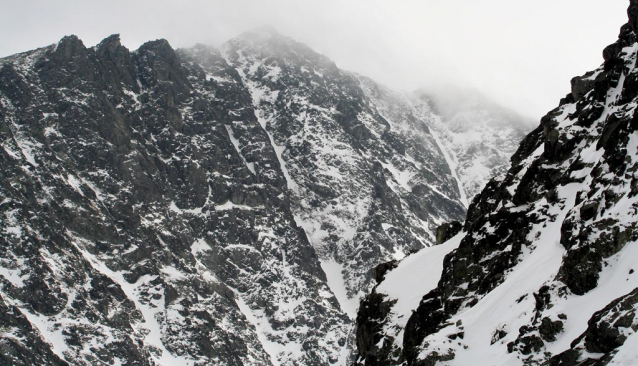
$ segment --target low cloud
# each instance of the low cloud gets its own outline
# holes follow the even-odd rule
[[[540,0],[533,2],[498,0],[475,1],[469,0],[446,1],[442,0],[303,0],[201,0],[177,2],[164,0],[109,1],[59,0],[33,0],[5,2],[0,19],[0,55],[4,56],[53,43],[65,35],[76,34],[88,45],[93,45],[112,33],[120,33],[124,44],[133,50],[147,40],[166,38],[176,47],[187,47],[197,43],[218,45],[242,32],[261,25],[272,25],[282,33],[298,40],[333,59],[340,67],[369,76],[392,87],[410,90],[423,87],[434,88],[440,85],[453,84],[475,88],[521,114],[537,119],[558,104],[558,100],[568,92],[570,78],[595,68],[602,62],[601,52],[606,45],[615,41],[620,26],[626,21],[626,0]]]

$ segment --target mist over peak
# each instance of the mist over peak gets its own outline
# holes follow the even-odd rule
[[[474,1],[406,1],[398,2],[358,0],[347,1],[327,0],[295,1],[291,0],[255,1],[191,0],[177,3],[164,0],[142,0],[131,3],[123,0],[93,1],[68,0],[62,3],[42,0],[24,2],[15,1],[4,4],[0,20],[0,32],[8,36],[0,38],[0,55],[8,55],[56,42],[65,34],[76,34],[88,44],[97,44],[106,34],[121,33],[123,45],[133,50],[149,39],[166,38],[177,48],[190,47],[197,43],[210,44],[216,47],[243,32],[265,24],[272,24],[283,34],[292,36],[333,60],[342,68],[369,76],[395,89],[412,90],[435,81],[475,87],[499,102],[525,115],[538,119],[552,107],[573,75],[582,74],[593,64],[602,62],[599,51],[616,35],[626,1],[580,0],[549,1],[545,0],[523,5],[504,0],[481,3]]]
[[[422,98],[429,99],[433,108],[440,114],[449,119],[455,119],[462,115],[467,118],[471,119],[480,115],[491,115],[490,122],[495,126],[503,126],[512,125],[524,131],[530,130],[538,124],[537,120],[524,116],[517,112],[500,104],[488,96],[484,92],[472,87],[447,84],[443,86],[431,87],[423,87],[414,92]]]
[[[260,37],[262,40],[270,38],[277,38],[284,37],[277,29],[275,26],[268,24],[264,25],[258,26],[242,33],[239,37]]]

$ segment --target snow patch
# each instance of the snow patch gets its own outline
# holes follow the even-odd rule
[[[195,240],[191,246],[191,252],[196,258],[198,254],[207,252],[212,250],[211,246],[202,238],[198,238],[200,239]]]
[[[461,180],[459,177],[457,172],[458,168],[458,163],[452,158],[450,153],[445,147],[438,133],[434,128],[430,128],[431,134],[442,153],[451,171],[452,177],[456,180],[457,184],[460,194],[460,200],[467,209],[469,206],[469,201]],[[437,116],[437,118],[441,118]]]
[[[255,175],[256,175],[255,166],[254,168],[254,163],[251,163],[247,162],[242,152],[241,153],[240,142],[235,136],[230,126],[225,125],[225,127],[228,133],[230,139],[237,152],[248,169]]]
[[[376,289],[377,293],[387,294],[390,299],[398,300],[391,309],[392,320],[388,324],[398,325],[401,330],[394,342],[397,346],[402,347],[403,339],[403,330],[413,311],[417,309],[422,297],[436,287],[442,274],[444,257],[458,247],[464,236],[462,232],[443,244],[426,248],[403,259],[396,268],[386,273],[385,278]]]
[[[344,269],[342,265],[337,262],[333,259],[328,260],[320,260],[321,267],[326,275],[329,288],[331,289],[338,301],[343,312],[347,314],[350,319],[356,319],[359,303],[359,295],[352,298],[348,297],[345,281],[342,273]]]

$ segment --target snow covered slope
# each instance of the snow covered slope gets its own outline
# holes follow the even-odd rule
[[[436,287],[440,279],[445,256],[457,248],[463,236],[459,234],[443,244],[427,248],[402,260],[398,266],[389,272],[379,272],[382,281],[374,289],[373,293],[367,296],[358,312],[357,323],[357,346],[360,351],[365,350],[359,355],[368,363],[373,364],[387,355],[396,360],[400,358],[406,324],[412,314],[416,310],[423,295]]]
[[[409,257],[385,275],[386,279],[362,302],[357,321],[358,365],[634,365],[638,357],[636,343],[638,296],[638,234],[636,230],[638,219],[638,125],[636,121],[638,101],[638,70],[636,66],[638,47],[638,1],[631,0],[629,10],[629,23],[622,27],[618,41],[605,49],[603,66],[572,81],[572,92],[562,100],[560,106],[543,118],[540,126],[525,138],[512,160],[511,170],[491,181],[474,200],[468,211],[463,233],[446,244],[431,258]],[[441,263],[436,258],[448,251],[438,283],[433,287],[431,279],[423,280],[410,291],[398,288],[396,284],[414,280],[415,259],[427,267]],[[416,296],[421,297],[420,303],[410,301]]]

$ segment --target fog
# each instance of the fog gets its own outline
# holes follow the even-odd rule
[[[0,18],[0,57],[58,42],[63,35],[76,34],[90,47],[112,33],[120,33],[123,43],[132,50],[148,40],[166,38],[175,47],[188,47],[200,42],[217,46],[244,31],[263,25],[272,25],[282,33],[306,44],[334,60],[339,67],[366,75],[394,88],[410,90],[423,87],[429,90],[450,84],[479,90],[503,105],[535,120],[554,107],[569,90],[571,78],[597,67],[602,61],[602,48],[616,40],[620,26],[626,22],[627,0],[482,0],[201,0],[179,1],[157,0],[111,0],[107,1],[65,0],[0,0],[2,7]]]

